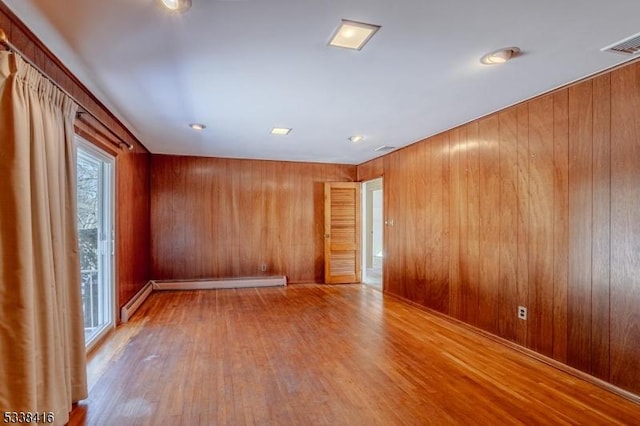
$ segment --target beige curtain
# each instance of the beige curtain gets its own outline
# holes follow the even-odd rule
[[[87,394],[79,258],[76,224],[74,121],[77,105],[16,54],[2,51],[0,55],[0,411],[54,412],[55,424],[66,424],[72,402],[86,398]]]

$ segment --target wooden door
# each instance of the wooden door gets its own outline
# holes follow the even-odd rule
[[[325,267],[325,283],[329,284],[352,283],[359,283],[361,279],[361,219],[360,184],[353,182],[327,182],[325,186]]]

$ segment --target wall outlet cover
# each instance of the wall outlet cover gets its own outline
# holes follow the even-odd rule
[[[527,318],[527,308],[523,306],[519,306],[518,309],[518,318],[524,320],[528,319]]]

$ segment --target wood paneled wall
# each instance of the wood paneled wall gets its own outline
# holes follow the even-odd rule
[[[384,168],[384,157],[382,156],[375,159],[362,164],[357,167],[357,178],[359,182],[362,182],[374,179],[383,176]]]
[[[356,181],[356,166],[250,160],[152,155],[151,174],[152,278],[157,279],[187,279],[268,275],[286,275],[290,282],[322,282],[324,262],[323,247],[323,227],[324,181]],[[266,264],[267,270],[261,271],[261,264]]]
[[[116,281],[119,305],[123,306],[149,279],[150,252],[149,245],[149,217],[149,176],[150,156],[147,150],[109,110],[54,56],[4,4],[0,1],[0,28],[4,30],[9,41],[87,108],[96,115],[113,131],[124,140],[133,145],[134,149],[130,151],[116,148],[109,140],[109,133],[89,121],[77,120],[77,132],[87,140],[99,146],[116,157],[116,237],[117,241],[116,254]]]
[[[636,393],[640,393],[640,113],[640,61],[521,104],[428,139],[357,167],[359,179],[367,179],[384,174],[385,218],[394,222],[385,228],[384,290],[462,320]],[[517,319],[517,306],[528,307],[528,320]]]
[[[116,212],[116,234],[117,238],[116,261],[119,307],[124,306],[150,279],[151,252],[150,245],[151,240],[150,227],[150,181],[151,157],[148,152],[133,152],[117,157],[116,195],[117,199]]]

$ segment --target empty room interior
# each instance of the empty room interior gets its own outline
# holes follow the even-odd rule
[[[4,422],[83,425],[638,424],[640,417],[640,60],[640,2],[624,0],[544,2],[464,1],[135,0],[86,1],[0,0],[0,405]]]

